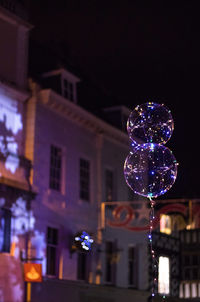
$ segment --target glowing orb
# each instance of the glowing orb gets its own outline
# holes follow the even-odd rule
[[[161,195],[171,188],[174,183],[176,179],[177,173],[177,162],[174,156],[170,150],[166,147],[158,144],[149,143],[147,144],[139,145],[132,150],[127,157],[125,161],[124,168],[124,173],[125,179],[129,187],[137,194],[148,197],[156,197]]]
[[[132,111],[128,119],[127,124],[127,128],[128,134],[130,138],[134,144],[154,143],[158,143],[165,144],[170,138],[174,129],[174,125],[171,113],[169,109],[163,105],[155,103],[144,103],[146,104],[139,105]]]

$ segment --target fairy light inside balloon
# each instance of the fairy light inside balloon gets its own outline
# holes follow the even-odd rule
[[[92,244],[94,241],[87,232],[83,231],[83,232],[76,236],[75,239],[76,243],[78,243],[82,249],[87,251],[91,250],[92,246]]]
[[[128,134],[131,140],[135,144],[152,143],[150,142],[165,144],[170,138],[174,129],[174,125],[172,117],[171,112],[167,107],[162,104],[152,103],[154,102],[150,102],[138,106],[132,111],[128,119],[127,124],[127,128]]]
[[[147,197],[150,202],[149,231],[148,237],[152,262],[152,278],[153,276],[151,295],[152,300],[156,293],[158,271],[157,273],[158,264],[156,255],[153,246],[153,240],[152,235],[155,217],[154,212],[155,203],[152,199],[166,193],[172,186],[176,180],[178,164],[171,150],[164,146],[171,136],[174,128],[174,124],[170,110],[162,104],[162,105],[150,102],[137,106],[131,113],[127,122],[127,130],[131,143],[131,150],[124,163],[124,174],[127,185],[137,194]],[[165,295],[162,296],[163,300],[165,299]]]
[[[177,163],[175,158],[171,151],[166,147],[160,144],[146,143],[148,144],[139,145],[130,152],[126,159],[124,166],[124,173],[126,181],[129,187],[137,194],[148,197],[157,197],[163,194],[171,188],[175,181],[177,173]]]

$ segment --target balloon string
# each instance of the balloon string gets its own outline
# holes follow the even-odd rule
[[[153,228],[155,216],[155,211],[154,207],[156,203],[151,197],[148,197],[150,201],[150,205],[149,224],[149,234],[148,236],[150,245],[150,249],[152,265],[152,280],[151,297],[151,301],[153,302],[154,297],[156,293],[156,290],[158,282],[158,261],[157,261],[155,252],[153,246]],[[165,295],[162,296],[162,301],[165,301]]]
[[[151,296],[151,300],[152,302],[155,295],[155,293],[157,282],[157,264],[155,252],[153,248],[153,240],[152,236],[153,228],[153,224],[155,216],[154,213],[154,209],[155,201],[152,200],[150,196],[149,198],[150,202],[150,206],[149,223],[149,235],[148,235],[150,246],[151,259],[152,263],[151,262],[152,270],[152,281]]]

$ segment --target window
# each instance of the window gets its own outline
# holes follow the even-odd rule
[[[195,298],[200,297],[200,284],[197,280],[197,282],[189,282],[191,283],[183,281],[182,281],[180,285],[180,289],[179,296],[181,298]]]
[[[189,254],[184,254],[182,257],[183,266],[182,269],[182,276],[183,280],[198,280],[200,276],[199,261],[200,263],[200,254],[198,253],[191,253]]]
[[[49,187],[52,189],[59,191],[61,190],[61,171],[62,159],[62,155],[61,148],[56,147],[52,145],[51,144],[50,155],[50,178]]]
[[[197,265],[198,267],[198,255],[197,254],[193,254],[192,257],[192,265],[196,266]]]
[[[85,280],[86,282],[86,276],[87,270],[86,272],[87,262],[87,255],[84,253],[79,252],[77,255],[78,259],[77,257],[77,279],[80,280]]]
[[[48,227],[47,230],[47,269],[46,271],[47,275],[51,275],[55,276],[57,272],[56,266],[57,262],[57,256],[58,238],[58,230],[54,228]]]
[[[114,243],[110,241],[107,241],[106,244],[105,248],[106,250],[106,257],[105,262],[106,260],[105,266],[106,270],[105,271],[105,279],[106,283],[114,283],[115,265],[115,260],[114,247]]]
[[[190,256],[189,255],[185,255],[183,261],[185,266],[186,264],[186,266],[189,265],[190,265]]]
[[[128,250],[128,282],[129,286],[136,286],[136,251],[135,247],[129,247]]]
[[[109,201],[113,201],[114,199],[114,194],[113,177],[113,171],[107,169],[105,172],[105,191],[106,197],[105,195],[105,200],[109,202]]]
[[[160,217],[160,232],[167,234],[171,234],[171,217],[169,215],[161,214]]]
[[[158,270],[158,293],[163,294],[169,294],[170,292],[170,287],[169,263],[169,259],[170,258],[161,256],[159,257]]]
[[[11,230],[11,212],[10,210],[1,208],[0,211],[0,252],[10,252],[10,248]]]
[[[190,275],[191,271],[189,268],[185,268],[184,271],[184,279],[186,280],[190,280],[191,278],[191,273]]]
[[[7,209],[4,209],[4,238],[3,251],[6,252],[10,252],[10,247],[11,231],[11,211]]]
[[[68,99],[72,101],[74,101],[74,97],[73,84],[66,79],[64,79],[63,82],[63,96]]]
[[[198,268],[193,268],[192,271],[192,280],[198,280],[199,279],[198,276]]]
[[[90,163],[89,161],[84,159],[80,159],[80,199],[82,200],[89,201],[90,199]]]

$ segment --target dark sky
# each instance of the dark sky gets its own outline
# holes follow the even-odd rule
[[[200,197],[200,150],[199,143],[200,135],[199,86],[200,48],[199,40],[200,36],[198,1],[141,1],[85,0],[47,1],[31,0],[31,23],[35,26],[31,34],[32,38],[50,45],[60,45],[65,49],[66,55],[97,85],[110,97],[110,104],[102,102],[102,106],[117,105],[124,105],[132,109],[137,105],[148,101],[152,101],[165,104],[171,109],[175,124],[174,134],[166,146],[171,148],[179,163],[178,176],[171,195],[177,197]]]

